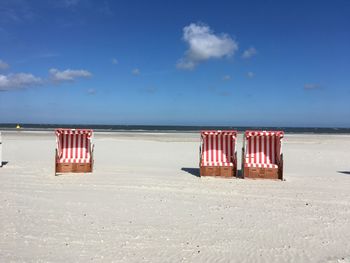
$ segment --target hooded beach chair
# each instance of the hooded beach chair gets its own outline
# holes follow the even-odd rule
[[[242,166],[243,176],[249,178],[257,178],[278,179],[283,180],[283,164],[282,143],[282,139],[284,135],[283,131],[246,131],[245,133],[242,152]]]
[[[218,176],[231,177],[236,175],[237,165],[236,140],[237,132],[233,130],[222,131],[209,130],[205,131],[201,131],[200,161],[200,176]]]
[[[94,159],[93,158],[93,152],[94,146],[92,142],[93,135],[93,131],[88,129],[56,129],[55,133],[56,135],[56,143],[55,166],[55,173],[79,173],[92,172]]]

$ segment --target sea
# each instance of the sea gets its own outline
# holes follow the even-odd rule
[[[20,125],[20,130],[35,131],[48,131],[60,128],[90,129],[95,131],[108,132],[158,132],[162,133],[169,132],[178,132],[185,133],[198,132],[202,130],[231,130],[233,129],[242,132],[248,130],[281,130],[287,133],[300,133],[323,134],[350,134],[350,128],[343,128],[311,127],[260,127],[238,126],[193,126],[171,125],[105,125],[83,124],[26,124],[8,123],[0,124],[0,130],[18,130],[16,125]]]

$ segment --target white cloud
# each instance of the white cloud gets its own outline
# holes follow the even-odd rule
[[[111,16],[113,15],[113,11],[110,6],[108,2],[106,0],[99,9],[99,10],[103,15],[107,16]]]
[[[195,68],[196,64],[194,61],[191,61],[185,58],[183,58],[179,60],[178,61],[176,65],[177,68],[180,69],[189,70],[193,70]]]
[[[218,95],[224,97],[228,97],[232,95],[233,94],[229,91],[222,91],[218,93]]]
[[[29,20],[32,20],[36,15],[33,8],[32,9],[32,4],[27,1],[16,1],[12,0],[14,1],[1,1],[0,8],[0,24],[9,23],[22,23]]]
[[[91,77],[92,75],[89,71],[85,70],[74,70],[68,69],[61,71],[57,69],[53,68],[49,70],[50,76],[53,81],[58,82],[68,81],[72,81],[78,78],[84,78]]]
[[[231,79],[231,76],[229,75],[225,75],[225,77],[224,75],[222,79],[225,81],[227,81]]]
[[[72,7],[78,5],[80,1],[81,0],[64,0],[63,2],[64,6],[68,7]]]
[[[155,94],[158,90],[156,87],[152,86],[150,87],[149,87],[142,89],[142,93],[143,92],[150,94]]]
[[[242,58],[247,59],[252,57],[257,54],[257,50],[253,47],[251,47],[249,48],[243,52],[242,57]]]
[[[304,89],[307,90],[319,89],[321,86],[319,84],[313,83],[308,83],[304,85]]]
[[[220,88],[213,86],[209,86],[208,89],[210,92],[216,95],[224,97],[228,97],[232,95],[232,92],[227,90],[221,90]]]
[[[247,75],[249,78],[252,78],[256,75],[252,72],[248,72]]]
[[[0,91],[6,91],[25,88],[33,86],[42,84],[43,80],[40,78],[28,73],[18,73],[16,74],[0,75]]]
[[[132,70],[132,74],[135,75],[139,75],[140,74],[140,70],[137,68],[136,68]]]
[[[9,65],[7,63],[0,59],[0,70],[4,70],[9,68]]]
[[[116,58],[112,58],[112,64],[118,64],[118,60]]]
[[[92,76],[92,74],[85,70],[71,70],[69,69],[62,71],[53,68],[49,70],[49,78],[43,78],[37,77],[30,73],[18,73],[4,74],[0,74],[0,91],[7,91],[27,88],[44,84],[48,84],[50,80],[54,81],[59,84],[66,81],[72,81],[78,78],[84,78]],[[95,91],[91,88],[87,93],[92,93]]]
[[[87,90],[87,93],[90,95],[94,95],[96,92],[96,90],[92,88],[91,88]]]
[[[43,52],[45,53],[40,53],[33,57],[36,58],[36,57],[39,58],[50,58],[59,57],[60,55],[61,54],[50,52]]]
[[[178,69],[182,69],[191,70],[195,68],[198,63],[211,59],[216,59],[233,56],[238,49],[238,43],[234,40],[227,34],[216,34],[206,25],[198,23],[191,23],[191,24],[183,28],[183,40],[187,43],[189,47],[185,54],[185,56],[179,60],[176,65]]]

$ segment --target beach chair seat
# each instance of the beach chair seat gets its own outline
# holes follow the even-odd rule
[[[56,162],[61,163],[90,163],[91,159],[91,157],[85,158],[70,158],[62,157],[56,160],[58,161]]]
[[[236,140],[237,132],[232,130],[233,131],[221,131],[208,130],[201,132],[200,160],[200,176],[218,176],[231,177],[236,175],[237,163],[236,144]]]
[[[201,165],[204,166],[232,166],[235,165],[231,162],[214,162],[202,161]]]
[[[246,162],[245,167],[263,168],[278,168],[278,165],[276,164],[272,164],[256,163],[247,163]]]
[[[58,129],[55,131],[56,137],[56,142],[55,173],[63,173],[70,172],[75,173],[92,172],[93,168],[93,142],[92,144],[93,130],[77,129]]]
[[[249,178],[283,179],[283,164],[282,143],[282,139],[285,134],[281,131],[245,131],[244,142],[242,152],[242,166],[243,176]]]

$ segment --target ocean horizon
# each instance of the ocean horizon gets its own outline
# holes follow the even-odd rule
[[[34,131],[42,131],[53,130],[59,128],[92,129],[96,131],[107,132],[197,132],[203,130],[229,130],[233,129],[241,132],[248,130],[281,130],[287,133],[311,133],[315,134],[319,133],[326,134],[350,134],[350,128],[336,127],[294,127],[272,126],[200,126],[178,125],[112,125],[90,124],[31,124],[27,123],[23,124],[19,123],[21,130]],[[0,130],[16,130],[17,123],[2,123],[0,126]]]

